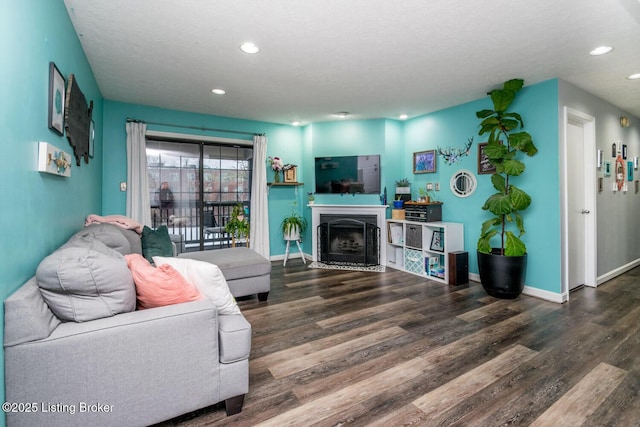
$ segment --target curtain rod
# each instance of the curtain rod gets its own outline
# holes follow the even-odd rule
[[[208,131],[213,131],[227,133],[247,135],[254,136],[265,136],[265,133],[257,133],[240,131],[220,129],[215,128],[201,127],[194,126],[180,125],[166,123],[156,122],[152,122],[134,119],[128,117],[125,122],[142,123],[156,125],[172,127],[193,129],[197,130]]]

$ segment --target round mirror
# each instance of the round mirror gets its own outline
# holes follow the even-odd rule
[[[471,195],[475,190],[477,186],[477,181],[475,175],[471,171],[465,170],[460,170],[453,175],[450,182],[450,186],[451,190],[456,196],[461,197],[467,197]]]

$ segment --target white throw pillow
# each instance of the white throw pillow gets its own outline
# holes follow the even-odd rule
[[[185,278],[196,286],[200,293],[213,301],[217,308],[220,314],[241,314],[240,310],[236,302],[229,289],[227,282],[218,266],[208,262],[185,258],[153,256],[153,260],[156,266],[167,264],[174,268]]]

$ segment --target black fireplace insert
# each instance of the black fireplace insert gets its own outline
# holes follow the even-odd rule
[[[317,228],[319,261],[328,264],[340,264],[366,266],[379,265],[380,230],[377,225],[375,216],[346,217],[341,215],[321,215],[320,224]]]

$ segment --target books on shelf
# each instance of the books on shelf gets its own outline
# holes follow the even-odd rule
[[[391,244],[399,245],[403,245],[403,228],[402,224],[389,223],[388,226],[389,236],[389,240]]]
[[[440,259],[439,255],[435,257],[425,257],[425,271],[428,276],[436,277],[444,279],[445,276],[444,265],[441,265]]]

